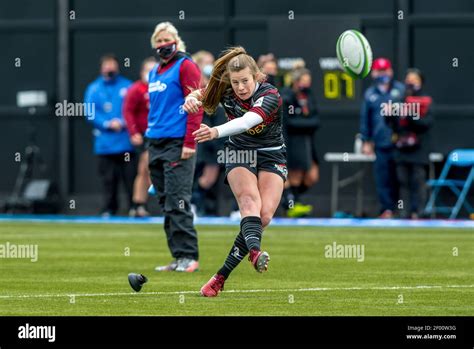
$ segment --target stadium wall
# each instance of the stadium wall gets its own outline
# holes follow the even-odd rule
[[[292,41],[280,40],[274,29],[277,21],[287,21],[292,10],[295,26],[300,21],[312,23],[347,21],[357,23],[371,43],[375,56],[386,56],[394,61],[396,78],[401,78],[407,67],[415,66],[423,70],[427,78],[426,89],[435,99],[435,124],[433,131],[433,151],[445,154],[456,147],[473,148],[474,88],[473,71],[474,51],[471,44],[474,33],[474,3],[470,0],[443,0],[337,1],[232,0],[220,1],[204,0],[197,2],[186,1],[110,0],[19,0],[0,2],[0,67],[4,85],[0,90],[0,122],[1,162],[0,200],[4,200],[11,193],[21,162],[15,161],[15,153],[22,152],[34,135],[48,169],[48,176],[58,183],[65,205],[72,198],[78,200],[77,213],[95,213],[99,208],[101,187],[96,175],[97,161],[92,152],[91,127],[80,117],[57,117],[54,112],[54,104],[59,101],[82,102],[85,86],[98,75],[98,60],[103,53],[114,52],[121,60],[130,59],[130,67],[122,67],[122,74],[136,81],[141,60],[152,53],[149,44],[149,37],[158,21],[169,20],[176,25],[190,52],[207,49],[216,55],[229,44],[241,44],[254,56],[271,51],[280,57],[322,41],[328,35],[323,28],[315,32],[291,32]],[[321,166],[320,181],[306,198],[316,206],[316,216],[328,215],[330,207],[331,166],[323,160],[324,153],[330,151],[351,151],[359,120],[359,99],[348,103],[329,103],[318,98],[322,126],[317,139]],[[44,90],[49,98],[46,106],[33,108],[17,107],[17,91]],[[365,178],[365,212],[373,214],[377,207],[372,173]],[[353,210],[355,190],[347,189],[340,194],[340,209]],[[314,78],[313,87],[320,98],[322,91],[322,82]],[[321,75],[316,61],[307,61],[315,76]],[[350,165],[341,167],[341,176],[349,175],[353,169]],[[369,83],[367,79],[358,85],[358,97]],[[454,58],[458,58],[458,66],[447,69],[451,64]],[[399,10],[403,11],[403,20],[398,19]],[[230,209],[224,205],[222,214]]]

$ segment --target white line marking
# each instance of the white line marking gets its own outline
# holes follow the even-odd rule
[[[406,290],[429,289],[465,288],[474,288],[474,285],[421,285],[417,286],[391,286],[369,287],[357,287],[327,288],[323,287],[311,288],[287,289],[265,289],[243,290],[231,290],[223,291],[223,293],[265,293],[288,292],[310,292],[333,291],[350,291],[354,290],[358,291],[383,290]],[[0,299],[11,299],[34,298],[54,298],[69,297],[73,296],[78,297],[102,297],[146,295],[169,295],[192,294],[199,294],[199,291],[194,291],[188,290],[186,291],[151,292],[141,292],[137,293],[133,292],[111,293],[82,293],[52,294],[41,294],[11,295],[0,295]]]

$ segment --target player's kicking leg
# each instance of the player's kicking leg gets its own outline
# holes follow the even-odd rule
[[[244,214],[249,214],[245,209],[249,204],[245,201],[250,201],[248,198],[255,184],[259,193],[259,200],[254,200],[254,202],[260,203],[260,217],[256,216],[245,216],[241,222],[241,230],[235,241],[223,266],[201,289],[201,295],[208,297],[215,297],[224,287],[225,281],[232,271],[249,252],[249,259],[254,267],[259,272],[267,271],[270,257],[267,252],[261,251],[260,246],[262,231],[270,222],[280,202],[283,189],[283,182],[280,176],[274,173],[261,171],[258,175],[258,179],[248,171],[244,169],[234,169],[233,173],[229,173],[229,183],[232,183],[232,174],[241,177],[252,175],[245,179],[251,183],[244,188],[240,185],[240,181],[231,186],[234,193]]]

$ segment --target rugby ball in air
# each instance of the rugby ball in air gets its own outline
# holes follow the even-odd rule
[[[358,78],[362,79],[368,75],[371,69],[372,63],[372,51],[369,43],[362,33],[356,30],[352,29],[343,32],[339,37],[337,41],[336,48],[337,56],[342,68],[351,76],[354,78]]]

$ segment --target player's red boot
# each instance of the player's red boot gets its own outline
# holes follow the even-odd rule
[[[249,260],[257,271],[257,272],[262,273],[262,272],[267,270],[268,268],[268,263],[270,259],[270,257],[268,253],[264,251],[260,251],[255,249],[252,249],[249,253]]]
[[[225,277],[219,274],[215,274],[201,289],[200,291],[202,296],[207,297],[216,297],[220,291],[224,289]]]

